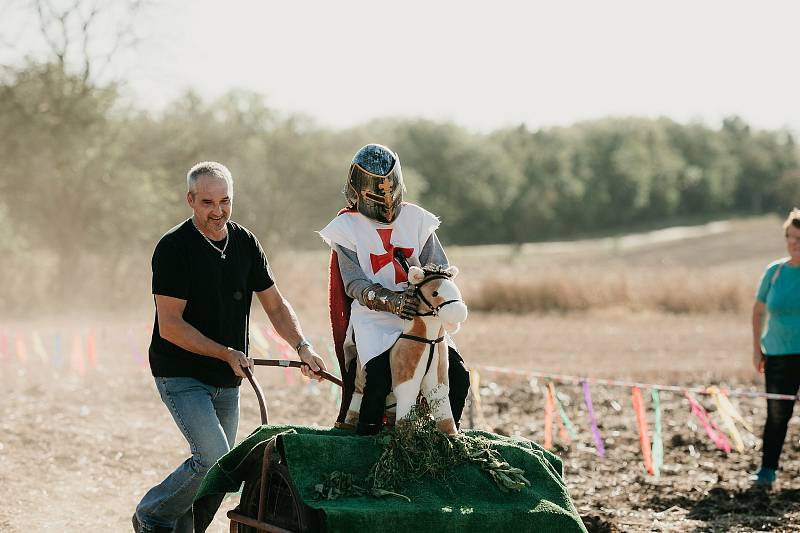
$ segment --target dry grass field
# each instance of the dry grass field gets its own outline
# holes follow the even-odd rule
[[[614,238],[558,243],[448,249],[451,262],[462,269],[458,280],[472,313],[456,339],[470,366],[492,365],[565,374],[623,378],[687,385],[723,384],[758,389],[762,379],[750,368],[749,308],[759,275],[767,263],[784,254],[779,219],[758,218]],[[8,338],[63,335],[65,346],[71,332],[96,331],[98,364],[81,375],[66,364],[62,369],[30,348],[23,364],[10,341],[0,345],[0,531],[12,533],[35,531],[128,531],[130,515],[141,494],[186,457],[185,443],[158,399],[149,371],[139,363],[153,313],[144,278],[141,298],[125,316],[52,317],[38,322],[0,321],[0,334]],[[689,416],[686,402],[676,395],[663,394],[665,467],[659,480],[644,474],[628,389],[592,388],[609,457],[601,461],[595,456],[577,386],[557,385],[568,413],[578,426],[580,439],[569,444],[557,441],[557,452],[564,458],[568,487],[590,531],[739,531],[800,529],[800,483],[794,474],[800,465],[796,419],[790,424],[781,486],[770,496],[746,491],[746,473],[758,464],[760,440],[749,436],[744,454],[716,452]],[[542,441],[543,399],[541,383],[481,373],[481,411],[473,416],[475,426]],[[326,253],[277,252],[270,255],[281,290],[294,305],[305,328],[319,348],[329,337],[325,306]],[[266,389],[272,422],[330,425],[338,407],[331,387],[304,384],[297,373],[291,384],[282,370],[259,369],[258,374]],[[258,425],[258,413],[254,395],[244,386],[240,439]],[[735,402],[759,432],[764,414],[763,401],[743,400]],[[211,531],[228,531],[221,511]],[[263,311],[255,310],[254,320],[264,321]],[[234,506],[233,497],[222,508]]]

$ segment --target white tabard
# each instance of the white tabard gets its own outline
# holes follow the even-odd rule
[[[369,280],[395,291],[403,291],[407,286],[407,276],[394,256],[398,247],[412,264],[419,264],[419,252],[440,223],[436,216],[415,204],[404,203],[399,215],[391,224],[378,223],[357,212],[347,212],[336,217],[318,233],[331,248],[335,244],[356,252],[360,266]],[[389,349],[395,342],[404,329],[405,321],[392,313],[373,311],[363,306],[356,300],[352,300],[350,326],[354,331],[360,360],[362,365]]]

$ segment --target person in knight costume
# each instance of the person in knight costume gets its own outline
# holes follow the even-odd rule
[[[367,144],[354,155],[343,192],[348,204],[319,234],[331,248],[330,275],[330,311],[336,352],[342,367],[346,369],[345,386],[338,422],[343,423],[352,397],[355,368],[359,360],[366,372],[366,376],[357,427],[358,435],[378,434],[382,426],[386,400],[392,387],[388,352],[403,331],[405,320],[413,319],[419,304],[409,285],[404,264],[424,265],[430,263],[447,266],[449,262],[435,232],[441,223],[436,216],[417,205],[402,201],[405,188],[398,156],[387,147],[376,144]],[[454,421],[458,424],[469,388],[469,374],[452,341],[448,338],[450,400]]]

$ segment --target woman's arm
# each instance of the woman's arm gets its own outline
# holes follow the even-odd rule
[[[763,324],[763,320],[765,312],[765,303],[756,300],[753,307],[752,316],[753,348],[752,357],[754,368],[760,373],[764,372],[765,357],[761,348],[761,337]]]

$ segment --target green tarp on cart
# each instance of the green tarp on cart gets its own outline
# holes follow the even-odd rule
[[[263,425],[216,463],[207,474],[195,500],[195,531],[204,531],[225,494],[239,491],[244,480],[260,469],[264,443],[275,437],[277,447],[305,504],[324,513],[327,530],[333,532],[386,532],[407,533],[482,531],[499,531],[586,532],[585,528],[566,489],[561,460],[537,444],[524,438],[506,437],[481,431],[466,431],[491,440],[493,446],[509,464],[523,469],[531,485],[518,491],[502,492],[484,471],[471,464],[459,465],[445,481],[425,479],[409,483],[400,490],[411,502],[395,497],[342,497],[332,500],[317,500],[314,486],[336,471],[352,474],[357,479],[364,479],[381,454],[382,448],[378,437],[359,437],[346,430],[283,425]]]

